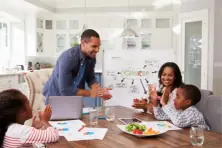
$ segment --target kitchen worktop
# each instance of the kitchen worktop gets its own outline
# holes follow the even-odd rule
[[[4,76],[15,75],[22,75],[26,72],[24,71],[20,71],[16,72],[0,72],[0,76]]]
[[[23,75],[23,74],[31,71],[15,71],[13,72],[0,72],[0,76],[4,76],[15,75]],[[95,69],[95,73],[102,73],[102,70],[100,69]]]

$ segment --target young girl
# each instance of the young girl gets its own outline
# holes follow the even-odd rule
[[[36,128],[24,125],[24,122],[29,119],[32,118],[32,111],[28,100],[26,96],[24,95],[19,91],[14,89],[9,89],[11,90],[6,90],[0,93],[0,148],[7,148],[28,147],[32,147],[32,144],[36,144],[54,142],[59,140],[59,138],[58,131],[53,128],[48,122],[51,116],[52,111],[51,110],[51,106],[46,106],[44,112],[39,112],[39,116],[41,124],[44,126],[44,129],[36,129]]]
[[[149,91],[153,93],[154,94],[159,96],[159,98],[164,97],[164,99],[167,99],[167,102],[173,105],[174,106],[173,100],[175,99],[176,95],[176,88],[178,88],[182,83],[182,76],[179,68],[178,65],[172,62],[168,62],[164,64],[163,64],[160,69],[158,75],[159,81],[159,85],[160,87],[158,91],[150,85],[149,86]],[[148,110],[153,113],[153,108],[151,103],[147,104],[147,101],[145,100],[141,100],[143,101],[134,101],[133,107],[137,109],[142,109],[146,112]],[[160,104],[161,106],[161,103]]]

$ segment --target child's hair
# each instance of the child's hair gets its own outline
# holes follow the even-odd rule
[[[11,90],[7,90],[0,92],[0,147],[2,147],[5,134],[9,125],[13,123],[16,123],[16,116],[19,110],[23,107],[24,107],[24,103],[22,99],[21,99],[23,95],[21,92],[15,89],[9,89]]]
[[[177,64],[173,62],[166,62],[168,63],[164,63],[161,67],[158,74],[159,82],[160,85],[162,85],[161,76],[165,68],[168,67],[172,68],[174,70],[175,78],[172,88],[172,89],[171,91],[175,89],[176,88],[177,88],[183,83],[182,81],[182,77],[181,72]]]
[[[196,105],[201,99],[201,93],[199,89],[195,86],[190,84],[184,84],[179,87],[184,90],[184,95],[185,99],[190,99],[192,103],[192,105]]]

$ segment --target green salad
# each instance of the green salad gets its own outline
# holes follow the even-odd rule
[[[146,129],[146,125],[139,124],[135,123],[130,123],[132,124],[129,124],[125,127],[126,131],[131,132],[134,130],[138,130],[145,131]]]

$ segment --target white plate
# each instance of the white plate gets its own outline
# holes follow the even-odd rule
[[[132,135],[139,137],[146,137],[159,135],[164,133],[168,131],[167,130],[161,129],[157,129],[152,127],[153,130],[158,131],[160,132],[157,134],[148,134],[150,135],[146,134],[148,135],[138,134],[134,134],[131,132],[126,131],[125,128],[127,125],[117,125],[118,128],[124,132],[129,134]],[[147,129],[149,128],[151,127],[147,127]]]

